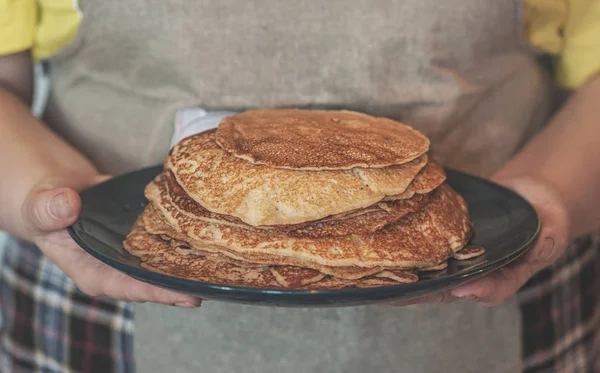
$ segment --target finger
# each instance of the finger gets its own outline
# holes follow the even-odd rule
[[[474,300],[488,306],[501,304],[506,301],[516,293],[529,279],[533,275],[534,271],[529,264],[523,262],[502,268],[480,279],[466,285],[457,288],[452,291],[453,295],[458,298],[468,300]]]
[[[185,307],[199,306],[200,299],[156,287],[134,279],[114,269],[94,258],[74,243],[66,231],[63,230],[46,235],[41,242],[40,247],[48,258],[66,273],[83,292],[91,296],[105,296],[125,301],[140,302],[154,302]]]
[[[457,300],[450,292],[443,292],[406,300],[385,303],[381,305],[384,305],[400,307],[418,304],[428,303],[431,304],[442,304],[451,303]]]
[[[113,176],[110,175],[102,174],[96,176],[93,181],[93,185],[101,183],[108,180]]]
[[[28,196],[23,206],[22,216],[23,216],[25,227],[35,235],[39,235],[45,233],[63,229],[71,225],[76,221],[80,211],[81,205],[80,197],[73,189],[67,188],[58,188],[54,189],[35,191]]]
[[[475,300],[488,305],[495,305],[506,301],[520,289],[535,273],[551,265],[564,251],[568,243],[569,221],[567,212],[560,198],[550,186],[529,177],[524,177],[500,182],[522,195],[534,205],[542,221],[542,230],[537,241],[532,249],[527,252],[522,259],[481,279],[455,289],[452,293],[458,298]]]
[[[547,238],[538,242],[533,249],[526,253],[523,259],[506,267],[500,269],[481,279],[453,290],[454,296],[463,299],[468,298],[472,300],[476,300],[484,304],[493,305],[499,304],[507,300],[515,293],[537,272],[545,268],[554,261],[557,253],[561,251],[557,249],[556,243],[553,239]]]
[[[52,239],[47,241],[43,246],[44,252],[53,262],[67,274],[83,292],[91,296],[106,296],[124,301],[139,302],[153,302],[184,307],[194,307],[199,306],[200,300],[192,296],[181,294],[154,286],[134,279],[112,268],[89,255],[72,241],[67,232],[63,231],[52,234]]]
[[[117,299],[134,302],[151,302],[177,306],[187,308],[192,308],[199,307],[201,303],[200,299],[187,295],[154,286],[137,280],[130,277],[107,266],[102,263],[103,268],[100,268],[97,272],[106,279],[100,288],[101,294],[107,296]]]

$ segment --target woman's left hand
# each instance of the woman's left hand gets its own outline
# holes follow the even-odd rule
[[[511,297],[535,274],[555,262],[565,251],[570,240],[570,221],[567,210],[560,196],[550,184],[542,180],[531,177],[524,177],[505,179],[493,176],[492,180],[520,194],[533,205],[541,219],[542,228],[536,244],[522,257],[515,262],[474,281],[456,288],[448,292],[436,294],[417,299],[402,302],[392,303],[392,305],[402,306],[420,303],[448,303],[459,299],[475,301],[485,305],[495,305],[503,303]]]
[[[549,183],[530,177],[521,177],[514,179],[503,180],[493,178],[496,182],[509,188],[520,194],[533,205],[541,219],[542,228],[537,242],[523,257],[515,262],[471,283],[459,287],[451,291],[452,295],[457,298],[477,301],[486,305],[495,305],[503,303],[515,294],[533,275],[552,264],[565,252],[570,240],[570,220],[565,206],[560,196]]]

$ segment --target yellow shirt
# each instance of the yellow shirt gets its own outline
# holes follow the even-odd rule
[[[525,19],[524,29],[531,45],[556,57],[557,80],[565,87],[577,88],[593,75],[600,71],[600,0],[525,0]],[[77,8],[77,0],[0,0],[0,55],[12,53],[32,48],[34,57],[38,60],[51,57],[72,40],[78,29],[81,19],[81,13]]]

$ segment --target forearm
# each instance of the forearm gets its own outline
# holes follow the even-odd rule
[[[543,179],[553,185],[563,198],[571,221],[572,236],[576,237],[600,229],[600,77],[596,77],[579,90],[565,106],[550,122],[542,132],[537,136],[495,176],[501,178],[529,175]]]
[[[14,95],[7,90],[0,88],[0,175],[0,229],[22,237],[28,237],[20,220],[22,204],[31,188],[40,183],[51,183],[58,180],[67,181],[63,184],[76,188],[82,187],[91,174],[95,174],[95,169],[84,157],[56,135],[30,113],[29,109]]]

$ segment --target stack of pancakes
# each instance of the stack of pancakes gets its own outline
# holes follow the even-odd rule
[[[388,119],[343,111],[255,110],[229,117],[221,121],[219,128],[186,138],[176,145],[165,162],[163,171],[144,190],[149,203],[123,245],[132,254],[140,258],[145,268],[175,276],[219,284],[276,288],[331,289],[350,287],[370,287],[418,281],[418,272],[444,269],[449,258],[466,259],[482,254],[482,249],[465,248],[471,235],[471,225],[465,201],[446,184],[444,171],[429,155],[429,141],[424,135],[408,126]]]

